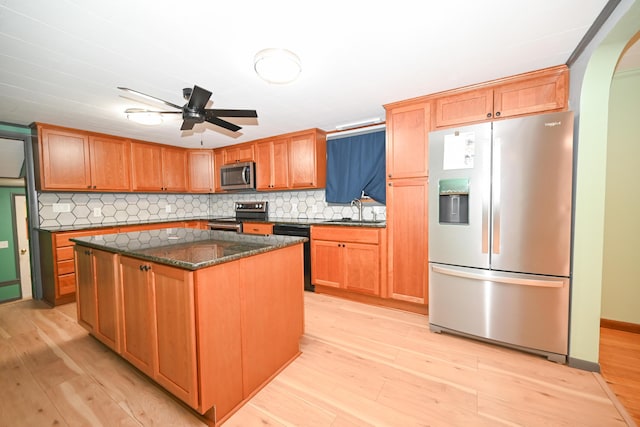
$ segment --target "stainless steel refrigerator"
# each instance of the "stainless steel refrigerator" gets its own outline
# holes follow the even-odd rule
[[[458,333],[544,355],[563,364],[568,353],[572,203],[573,135],[573,112],[560,112],[442,130],[429,133],[429,322],[431,331]]]

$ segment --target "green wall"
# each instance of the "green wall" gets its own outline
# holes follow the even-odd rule
[[[605,208],[603,273],[602,288],[602,318],[640,324],[640,250],[637,245],[640,240],[640,189],[636,186],[640,184],[640,167],[637,162],[640,157],[640,70],[633,70],[614,75],[610,93]]]
[[[582,362],[597,364],[599,357],[599,328],[602,305],[602,290],[604,255],[604,227],[608,132],[610,88],[616,65],[626,46],[640,29],[640,1],[622,1],[628,9],[589,57],[581,87],[576,89],[580,90],[579,104],[578,141],[573,259],[573,267],[569,353],[571,363],[575,366],[580,366]]]
[[[19,275],[16,264],[16,246],[17,242],[14,241],[13,220],[14,215],[12,201],[12,194],[25,194],[25,188],[5,187],[0,187],[0,242],[8,241],[8,248],[0,248],[0,302],[6,300],[15,299],[20,296],[20,287],[15,285],[15,282],[19,280]]]

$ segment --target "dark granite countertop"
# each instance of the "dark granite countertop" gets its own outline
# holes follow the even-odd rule
[[[211,216],[183,218],[163,219],[143,220],[107,223],[86,224],[51,227],[39,227],[38,230],[48,232],[78,231],[105,228],[130,226],[160,223],[168,223],[186,221],[210,221],[223,218],[229,218],[229,216],[220,216],[213,215]],[[260,222],[280,224],[329,225],[383,228],[387,227],[385,221],[378,221],[374,222],[370,221],[338,220],[330,220],[323,218],[299,218],[271,217],[264,221],[254,220],[249,220],[246,222]]]
[[[263,236],[240,234],[223,231],[215,231],[181,228],[176,228],[112,234],[75,238],[71,240],[78,244],[141,259],[191,270],[195,270],[282,248],[307,241],[304,237],[279,236],[273,235]]]

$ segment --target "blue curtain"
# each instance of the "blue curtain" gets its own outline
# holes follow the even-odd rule
[[[386,163],[385,154],[385,130],[376,132],[335,139],[327,140],[327,166],[326,201],[333,203],[348,203],[352,200],[361,197],[362,193],[383,204],[386,202],[385,172]]]

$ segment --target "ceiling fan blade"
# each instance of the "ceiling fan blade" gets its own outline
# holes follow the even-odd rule
[[[145,113],[167,114],[180,114],[183,112],[181,111],[162,111],[150,110],[138,108],[129,108],[125,110],[126,114]]]
[[[181,127],[180,130],[191,130],[197,122],[196,120],[189,119],[185,119],[183,122]]]
[[[209,113],[210,115],[218,117],[238,117],[257,118],[257,112],[254,110],[227,109],[206,109],[205,112],[209,117]]]
[[[163,103],[169,106],[177,109],[182,110],[183,107],[161,99],[143,93],[129,88],[123,87],[118,87],[118,89],[131,93],[135,94],[137,95],[154,101]]]
[[[241,127],[234,124],[218,118],[218,117],[211,115],[207,114],[206,121],[213,124],[224,128],[229,130],[233,132],[235,132],[241,129]]]
[[[194,85],[192,92],[187,105],[187,109],[198,111],[202,111],[213,93],[196,85]]]

